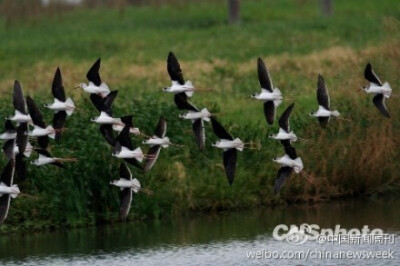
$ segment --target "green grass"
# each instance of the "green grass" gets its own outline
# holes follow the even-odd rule
[[[319,14],[316,1],[307,1],[302,5],[297,1],[242,1],[242,24],[227,25],[225,1],[219,1],[170,7],[129,7],[122,12],[112,9],[77,10],[54,17],[18,22],[0,27],[0,87],[7,95],[1,98],[0,114],[4,117],[12,112],[11,90],[14,78],[20,80],[26,95],[32,95],[39,105],[50,101],[50,83],[56,67],[61,67],[67,92],[85,112],[77,112],[67,122],[68,129],[59,144],[52,144],[53,155],[65,154],[79,158],[79,162],[69,164],[65,171],[50,166],[38,167],[30,166],[28,179],[20,184],[21,190],[33,196],[22,196],[13,201],[8,219],[0,231],[7,232],[21,228],[29,230],[70,226],[74,227],[116,221],[118,212],[119,190],[109,185],[109,181],[118,175],[119,160],[111,157],[111,150],[102,139],[96,125],[87,122],[96,113],[85,94],[71,88],[85,80],[86,71],[99,56],[103,59],[101,75],[111,88],[119,90],[114,113],[120,116],[132,113],[138,127],[150,135],[161,114],[167,117],[170,140],[186,147],[163,149],[154,169],[145,175],[133,169],[143,186],[154,191],[154,196],[136,195],[129,219],[157,218],[189,211],[210,211],[250,207],[300,200],[323,200],[337,197],[381,194],[387,192],[398,193],[400,167],[395,159],[400,157],[397,136],[400,129],[399,117],[400,111],[394,98],[387,103],[394,118],[386,120],[377,113],[367,95],[357,93],[356,89],[365,83],[362,74],[366,62],[371,61],[383,80],[388,80],[395,91],[400,85],[398,77],[399,62],[400,6],[394,1],[334,1],[334,15],[326,19]],[[258,151],[246,150],[239,154],[236,177],[232,188],[228,184],[222,168],[222,152],[209,146],[215,138],[207,124],[208,149],[198,153],[191,132],[191,124],[177,118],[178,114],[170,95],[157,92],[169,82],[165,59],[170,50],[174,51],[180,60],[185,76],[200,87],[216,89],[209,93],[196,93],[192,101],[200,107],[207,106],[212,112],[223,113],[218,119],[234,135],[263,147]],[[297,102],[290,123],[298,135],[315,142],[295,144],[305,164],[305,170],[314,177],[315,183],[309,183],[300,176],[293,175],[278,198],[271,194],[277,167],[270,159],[283,153],[280,144],[267,138],[278,126],[266,126],[261,104],[248,101],[246,97],[259,90],[256,72],[256,59],[263,56],[275,82],[287,99],[278,110],[278,115],[293,101]],[[353,122],[332,121],[327,130],[322,130],[307,114],[316,108],[315,89],[318,72],[324,75],[332,97],[332,105]],[[51,113],[43,110],[47,121],[51,121]],[[138,146],[142,140],[135,138]]]

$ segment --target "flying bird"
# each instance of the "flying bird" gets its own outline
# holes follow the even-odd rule
[[[370,83],[367,87],[363,87],[362,90],[363,90],[367,93],[371,93],[375,94],[373,101],[374,104],[377,108],[385,117],[390,118],[390,115],[385,103],[385,98],[387,99],[391,97],[392,90],[388,82],[382,83],[379,78],[375,73],[370,63],[368,63],[365,69],[364,74],[365,79],[367,79]]]
[[[116,90],[111,92],[106,96],[104,98],[100,96],[95,94],[90,94],[90,98],[93,104],[100,113],[100,116],[91,119],[91,121],[101,124],[113,125],[114,124],[122,124],[122,122],[120,118],[113,118],[112,105],[118,93],[118,91]]]
[[[180,118],[187,119],[192,121],[192,126],[196,141],[198,146],[200,150],[204,149],[205,145],[205,137],[204,122],[202,121],[210,122],[211,113],[204,107],[201,111],[191,103],[184,97],[179,96],[175,98],[175,99],[178,106],[183,110],[188,110],[188,113],[179,115]]]
[[[153,192],[146,190],[142,189],[140,182],[136,178],[132,179],[132,174],[128,167],[122,162],[120,166],[119,175],[120,179],[110,181],[110,184],[119,187],[121,190],[120,213],[120,219],[124,221],[128,215],[131,205],[133,193],[137,193],[141,191],[151,194]]]
[[[25,158],[29,158],[30,157],[33,150],[33,146],[30,144],[28,134],[28,124],[26,123],[21,123],[17,128],[16,142],[14,147],[15,161],[15,170],[17,177],[18,175],[19,180],[25,180],[26,176],[27,167],[26,165]]]
[[[291,174],[293,170],[297,173],[301,173],[303,170],[304,166],[301,158],[297,156],[296,150],[290,145],[284,147],[285,151],[285,155],[281,157],[275,158],[273,158],[273,161],[276,162],[281,165],[281,167],[278,171],[277,177],[275,181],[274,190],[274,194],[278,193],[282,186],[284,182]]]
[[[289,120],[292,110],[294,106],[293,102],[282,114],[278,122],[280,128],[278,134],[270,134],[269,137],[278,140],[280,140],[283,146],[291,145],[290,144],[291,141],[297,141],[297,137],[293,131],[290,131],[290,125]]]
[[[56,130],[51,125],[47,126],[46,125],[43,119],[42,113],[41,112],[37,106],[32,98],[28,96],[26,100],[30,116],[31,116],[34,127],[34,129],[28,134],[32,137],[37,137],[38,142],[39,146],[43,149],[46,149],[48,145],[49,141],[49,137],[53,139],[55,139]],[[62,129],[57,130],[58,131]]]
[[[262,59],[258,57],[257,61],[258,73],[258,77],[261,88],[261,93],[257,94],[256,93],[251,95],[251,99],[252,98],[263,101],[264,103],[264,113],[267,123],[271,125],[273,124],[275,117],[276,107],[280,105],[282,101],[282,96],[281,92],[278,88],[274,88],[269,72]]]
[[[44,107],[48,108],[54,111],[53,122],[53,127],[55,130],[55,139],[58,141],[64,128],[65,120],[66,122],[66,117],[72,115],[72,114],[76,108],[74,103],[71,98],[66,98],[61,72],[58,67],[53,78],[52,86],[51,91],[52,89],[52,94],[54,98],[54,102],[51,104],[45,104]]]
[[[59,68],[57,68],[57,69],[54,76],[51,89],[54,100],[52,104],[44,104],[44,107],[54,111],[56,113],[61,112],[65,112],[69,117],[73,113],[75,109],[75,105],[72,99],[70,98],[66,98],[65,91],[63,86],[63,82],[61,72]]]
[[[168,148],[171,143],[168,137],[166,137],[167,125],[166,121],[164,117],[160,117],[159,121],[154,131],[154,135],[149,139],[142,142],[144,143],[142,144],[151,145],[144,163],[144,171],[146,172],[150,170],[153,166],[158,158],[161,147],[166,148],[167,146]]]
[[[330,99],[327,88],[325,84],[324,78],[319,74],[318,76],[317,89],[317,99],[319,106],[319,108],[317,112],[312,112],[308,115],[318,118],[320,126],[323,128],[326,128],[331,117],[339,117],[340,113],[336,110],[332,111],[330,109]]]
[[[143,161],[144,157],[145,157],[140,147],[134,149],[129,135],[129,127],[125,127],[118,136],[115,143],[114,147],[114,151],[111,155],[117,158],[123,159],[127,162],[138,168],[142,169],[142,166],[138,163]]]
[[[106,83],[102,82],[99,73],[101,63],[101,59],[99,58],[93,65],[90,69],[86,75],[87,79],[89,80],[89,84],[82,83],[78,86],[81,88],[86,92],[92,94],[98,94],[102,96],[103,97],[107,96],[110,92],[110,90]]]
[[[3,170],[1,174],[0,181],[0,224],[3,224],[7,216],[9,210],[10,204],[10,199],[12,198],[16,198],[20,192],[20,191],[17,185],[13,184],[14,173],[15,169],[15,163],[13,159],[11,159],[7,164]]]
[[[212,115],[211,119],[212,127],[215,134],[220,140],[212,144],[212,146],[223,149],[224,153],[223,158],[223,162],[227,178],[230,185],[232,185],[234,179],[236,167],[237,155],[237,150],[242,151],[244,147],[244,143],[238,138],[234,139]]]
[[[31,122],[31,118],[27,110],[26,105],[25,99],[23,95],[22,89],[20,83],[16,80],[14,83],[13,99],[13,103],[15,110],[14,116],[6,118],[8,120],[14,121],[18,123],[27,123]]]
[[[190,80],[185,82],[181,68],[179,63],[174,53],[170,52],[169,52],[167,60],[167,70],[171,79],[172,83],[171,87],[167,87],[163,88],[163,91],[168,92],[174,93],[176,99],[176,95],[180,95],[186,98],[192,96],[194,92],[195,88]]]
[[[0,139],[3,140],[8,140],[15,139],[16,137],[16,129],[13,124],[10,120],[5,120],[5,124],[4,129],[5,127],[5,132],[1,134],[0,135]]]
[[[114,124],[112,125],[112,129],[118,132],[121,132],[125,126],[128,126],[129,128],[129,132],[130,134],[139,135],[141,134],[139,128],[133,126],[133,116],[131,115],[126,115],[128,116],[121,117],[121,124]]]
[[[35,150],[39,155],[38,159],[32,161],[32,164],[39,166],[47,164],[51,164],[61,168],[65,168],[65,166],[61,163],[64,162],[74,162],[78,160],[75,158],[61,158],[53,157],[47,150],[43,149],[35,149]]]

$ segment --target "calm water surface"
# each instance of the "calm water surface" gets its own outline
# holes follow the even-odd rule
[[[168,221],[158,221],[150,223],[128,223],[96,228],[73,230],[63,232],[39,233],[22,235],[0,236],[0,265],[125,265],[294,265],[400,265],[400,200],[364,200],[362,201],[343,201],[324,204],[295,206],[210,215],[201,215],[194,218],[184,218]],[[299,225],[304,223],[316,224],[323,228],[334,228],[338,223],[343,228],[362,228],[365,224],[372,228],[380,228],[391,237],[394,235],[394,244],[391,239],[381,244],[370,244],[363,241],[359,244],[318,243],[310,240],[300,245],[276,240],[272,237],[273,230],[278,224]],[[349,259],[321,258],[323,252],[339,253],[356,251],[365,256],[372,254],[366,252],[388,252],[387,258]],[[285,259],[273,259],[272,256],[285,256]],[[248,258],[252,253],[256,258]],[[311,257],[305,259],[306,253]]]

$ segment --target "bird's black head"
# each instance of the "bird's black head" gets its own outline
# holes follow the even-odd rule
[[[255,98],[257,95],[258,94],[255,93],[251,94],[251,98]]]

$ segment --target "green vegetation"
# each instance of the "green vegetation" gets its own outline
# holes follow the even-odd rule
[[[99,133],[98,126],[88,122],[96,113],[85,94],[72,88],[85,80],[86,71],[98,57],[102,57],[101,75],[111,88],[120,90],[113,109],[116,115],[134,114],[135,123],[145,134],[151,134],[161,114],[168,119],[168,135],[174,143],[184,144],[184,148],[163,149],[155,167],[146,176],[132,169],[144,187],[155,191],[153,196],[138,194],[134,199],[129,219],[157,218],[189,211],[208,211],[251,207],[294,201],[317,201],[340,197],[399,193],[400,152],[398,134],[400,129],[398,97],[386,102],[393,119],[384,119],[373,106],[371,97],[356,91],[365,83],[362,73],[367,62],[371,62],[383,80],[388,80],[395,92],[400,86],[399,74],[400,64],[400,5],[395,1],[335,1],[334,14],[330,19],[321,17],[314,1],[250,1],[243,1],[242,9],[243,19],[241,25],[227,26],[225,0],[176,6],[132,7],[122,10],[111,9],[77,10],[54,17],[25,21],[6,26],[4,19],[0,31],[0,87],[5,96],[1,98],[0,114],[4,117],[12,112],[11,92],[14,78],[20,80],[26,95],[30,95],[40,104],[51,101],[50,86],[52,77],[57,66],[61,68],[66,89],[83,111],[77,112],[66,122],[68,128],[59,144],[52,144],[51,151],[54,155],[65,154],[79,158],[78,162],[69,164],[65,170],[48,166],[40,167],[30,166],[27,180],[19,184],[22,192],[29,194],[13,200],[8,219],[0,228],[1,233],[20,229],[29,230],[70,226],[75,227],[117,221],[119,190],[109,185],[110,180],[118,177],[119,160],[111,157],[111,151]],[[171,49],[179,58],[186,78],[203,88],[214,88],[214,92],[195,93],[192,101],[199,107],[207,106],[212,112],[222,113],[219,119],[233,135],[262,148],[258,151],[246,150],[239,154],[236,177],[232,187],[228,185],[223,169],[221,152],[210,147],[203,152],[198,152],[193,139],[190,122],[180,120],[171,95],[159,93],[160,89],[170,82],[166,69],[166,56]],[[287,100],[278,108],[278,115],[293,101],[297,102],[290,122],[297,135],[315,141],[311,143],[296,143],[297,151],[303,159],[306,171],[314,177],[313,184],[296,174],[286,183],[279,198],[272,195],[272,188],[278,166],[272,162],[272,157],[284,154],[280,144],[267,138],[269,133],[277,131],[278,126],[266,126],[261,104],[244,99],[259,88],[256,73],[256,59],[259,55],[269,67],[275,85],[281,89]],[[333,120],[327,130],[320,129],[316,121],[306,114],[317,108],[315,91],[318,72],[324,76],[330,91],[333,106],[353,122]],[[215,139],[207,124],[208,145]],[[53,114],[43,109],[48,122]],[[136,138],[135,142],[138,146],[143,140]]]

